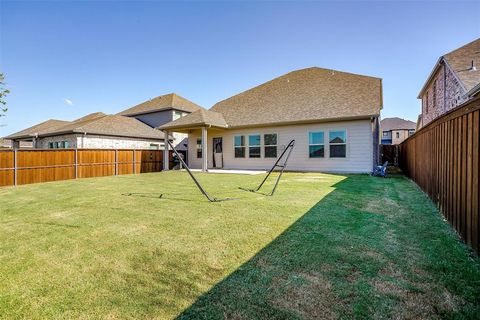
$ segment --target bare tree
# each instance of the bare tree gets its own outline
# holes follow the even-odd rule
[[[0,117],[5,116],[6,113],[8,109],[6,106],[6,103],[5,98],[10,92],[5,86],[5,77],[3,73],[0,73]]]

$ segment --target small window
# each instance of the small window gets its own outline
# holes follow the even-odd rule
[[[277,156],[277,134],[264,134],[264,157],[267,158],[276,158]]]
[[[54,147],[54,143],[53,142],[49,142],[48,146],[49,146],[50,149],[53,149]]]
[[[180,111],[174,111],[173,120],[176,120],[182,117],[182,112]]]
[[[55,148],[57,149],[61,147],[61,142],[55,142]]]
[[[413,135],[415,132],[414,130],[410,130],[409,132],[409,136]]]
[[[159,150],[159,144],[150,144],[150,150]]]
[[[401,137],[400,136],[399,132],[396,132],[396,137],[397,139]]]
[[[429,105],[428,107],[429,101],[428,102],[429,98],[429,93],[427,90],[426,94],[425,103],[425,112],[428,113],[428,109]]]
[[[346,156],[346,131],[331,131],[330,133],[329,131],[329,136],[330,158],[345,158]]]
[[[197,138],[196,143],[196,148],[197,158],[202,158],[202,140],[201,138]]]
[[[309,157],[312,158],[323,158],[324,156],[324,132],[310,132],[309,135]]]
[[[235,158],[244,158],[245,156],[245,136],[240,135],[234,137],[234,152]]]
[[[388,131],[383,131],[383,136],[386,137],[388,136]]]
[[[259,135],[249,135],[249,158],[260,158],[261,156],[261,136]]]

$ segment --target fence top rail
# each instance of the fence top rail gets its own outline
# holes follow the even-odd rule
[[[112,149],[90,148],[60,148],[56,149],[42,148],[3,148],[5,149],[0,149],[0,152],[12,152],[16,150],[19,151],[24,152],[24,151],[28,152],[41,151],[53,151],[57,152],[66,151],[76,151],[74,150],[81,151],[145,151],[156,152],[163,151],[165,150],[149,149],[139,149],[141,148],[133,149]]]
[[[417,131],[411,136],[404,140],[400,145],[402,145],[416,138],[420,134],[431,130],[438,125],[451,120],[473,112],[480,110],[480,96],[479,96],[460,105],[451,110],[446,113],[435,119],[431,122]]]

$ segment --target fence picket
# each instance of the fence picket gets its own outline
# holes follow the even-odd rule
[[[404,173],[419,185],[440,209],[442,213],[463,239],[468,244],[478,253],[480,249],[479,188],[480,180],[479,176],[480,166],[480,131],[479,127],[480,119],[480,98],[476,98],[456,108],[433,121],[404,141],[399,147],[399,154],[400,166]]]

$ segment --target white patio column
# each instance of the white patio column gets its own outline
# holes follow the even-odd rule
[[[202,136],[201,140],[202,144],[202,170],[203,172],[207,172],[208,170],[208,164],[207,160],[208,158],[207,151],[208,137],[207,133],[207,129],[208,128],[204,127],[202,129]]]
[[[168,131],[164,131],[165,138],[164,143],[163,162],[163,169],[164,171],[168,171],[169,169],[169,143],[168,145],[169,137],[169,133]]]

